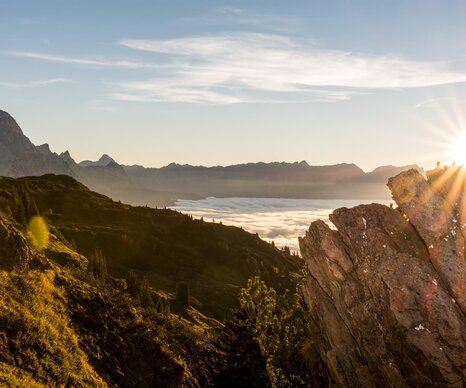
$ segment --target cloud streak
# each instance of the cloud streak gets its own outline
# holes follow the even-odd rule
[[[154,69],[162,67],[160,65],[129,60],[119,60],[97,59],[73,57],[62,56],[36,52],[15,51],[6,53],[11,56],[35,59],[44,61],[64,63],[69,64],[84,65],[102,67],[109,67],[122,68],[135,69],[152,68]]]
[[[445,62],[416,61],[397,56],[385,55],[365,55],[347,51],[320,49],[308,41],[297,40],[285,35],[262,33],[231,33],[158,40],[121,40],[118,45],[138,51],[146,56],[146,60],[73,57],[26,51],[18,51],[6,53],[13,56],[58,63],[95,67],[127,69],[136,72],[145,69],[154,73],[154,77],[133,81],[117,81],[112,84],[113,90],[108,96],[113,100],[140,102],[180,102],[217,105],[243,103],[280,103],[331,102],[347,100],[357,95],[371,93],[377,90],[418,88],[462,82],[466,82],[466,73],[454,70]],[[243,11],[229,7],[217,12],[241,17]],[[14,86],[3,82],[3,86]]]
[[[236,33],[210,36],[196,36],[164,40],[123,40],[118,43],[126,47],[151,53],[168,61],[163,76],[137,82],[122,82],[116,85],[122,89],[111,96],[119,100],[156,102],[161,101],[227,104],[242,102],[279,102],[338,101],[348,99],[353,95],[379,89],[418,88],[466,81],[466,73],[454,71],[445,63],[437,62],[415,61],[394,56],[371,56],[336,50],[323,50],[283,35],[250,33]]]
[[[20,83],[2,82],[0,80],[0,86],[4,87],[15,88],[31,88],[42,87],[69,81],[68,79],[64,78],[54,78],[52,79],[40,80]]]
[[[186,17],[179,20],[185,22],[201,25],[216,26],[238,26],[251,28],[261,28],[259,29],[279,32],[285,32],[296,31],[302,27],[302,21],[300,18],[281,15],[279,16],[271,14],[261,13],[246,9],[229,6],[225,6],[213,10],[212,12],[194,17]]]

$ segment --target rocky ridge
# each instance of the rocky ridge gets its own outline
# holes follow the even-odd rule
[[[301,252],[308,265],[310,275],[304,290],[305,299],[315,326],[315,346],[320,357],[329,370],[329,384],[344,387],[464,387],[466,379],[466,304],[465,281],[466,271],[464,251],[466,208],[464,204],[465,181],[463,168],[453,168],[449,170],[439,169],[429,172],[427,181],[417,170],[409,170],[390,179],[388,184],[398,208],[374,204],[335,210],[330,218],[337,230],[331,230],[322,220],[312,223],[305,237],[300,238]]]
[[[80,164],[76,163],[68,151],[58,154],[51,151],[48,143],[38,146],[34,145],[24,133],[13,117],[7,112],[0,110],[0,175],[9,177],[38,176],[46,174],[68,175],[78,180],[93,189],[114,199],[137,205],[164,206],[173,204],[175,198],[183,198],[176,194],[155,191],[130,182],[127,174],[123,167],[115,162],[110,156],[104,154],[98,162],[85,161]]]

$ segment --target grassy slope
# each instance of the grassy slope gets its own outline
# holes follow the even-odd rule
[[[38,252],[21,236],[21,232],[11,222],[0,218],[1,236],[9,236],[8,244],[22,255],[12,253],[12,259],[6,261],[0,258],[0,386],[21,387],[62,386],[132,386],[145,387],[162,386],[167,387],[208,386],[214,365],[220,355],[212,345],[209,328],[218,324],[192,309],[185,314],[189,321],[169,313],[160,314],[151,309],[145,309],[129,297],[124,283],[111,278],[103,282],[94,279],[84,270],[68,264],[87,259],[62,245],[57,236],[52,236],[53,247],[42,254]],[[63,265],[59,265],[47,256],[51,251]],[[29,270],[21,269],[24,258],[29,262]]]
[[[198,309],[207,314],[222,319],[236,303],[237,293],[251,275],[259,274],[278,290],[294,287],[291,274],[299,269],[300,260],[276,249],[256,236],[234,227],[200,221],[170,210],[158,210],[142,207],[133,207],[115,202],[104,196],[93,192],[71,178],[66,176],[47,175],[42,177],[29,177],[17,179],[0,178],[0,210],[12,214],[19,222],[28,209],[24,199],[26,193],[30,200],[35,202],[42,214],[46,214],[51,224],[70,241],[75,241],[79,254],[88,255],[99,248],[106,257],[109,271],[113,276],[124,277],[130,268],[148,276],[151,286],[174,293],[177,283],[183,280],[189,284],[192,296],[199,301]]]

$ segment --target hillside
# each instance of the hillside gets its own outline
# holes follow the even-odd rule
[[[183,281],[189,285],[196,306],[205,314],[222,319],[235,307],[239,290],[251,275],[260,275],[279,290],[293,287],[292,273],[299,271],[300,259],[277,249],[259,238],[238,228],[192,219],[188,216],[168,209],[155,209],[144,207],[133,207],[113,201],[109,198],[91,191],[69,176],[46,175],[41,177],[9,178],[0,178],[0,211],[23,224],[35,210],[47,217],[51,225],[81,254],[89,256],[99,249],[106,258],[108,270],[111,275],[124,278],[131,269],[146,276],[151,286],[169,292],[174,292],[178,284]]]
[[[0,385],[11,387],[82,386],[195,387],[209,385],[214,371],[214,367],[223,356],[214,347],[211,332],[215,327],[220,327],[220,323],[207,318],[192,308],[187,310],[183,317],[170,313],[169,309],[143,307],[140,302],[129,294],[126,282],[107,277],[101,281],[86,270],[88,259],[74,252],[60,240],[60,235],[51,235],[53,243],[49,249],[42,253],[29,243],[17,225],[0,216]],[[165,297],[151,289],[151,299],[155,301]],[[57,264],[57,256],[70,259],[65,263]],[[81,262],[83,267],[75,266],[76,262]]]

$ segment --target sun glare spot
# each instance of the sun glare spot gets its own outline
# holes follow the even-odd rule
[[[452,146],[452,155],[451,153],[452,160],[458,164],[462,165],[466,165],[466,132],[464,132],[455,139]]]
[[[39,216],[35,216],[29,222],[27,230],[27,234],[32,244],[39,250],[43,250],[47,248],[49,244],[50,236],[49,229],[45,220],[45,219]]]

